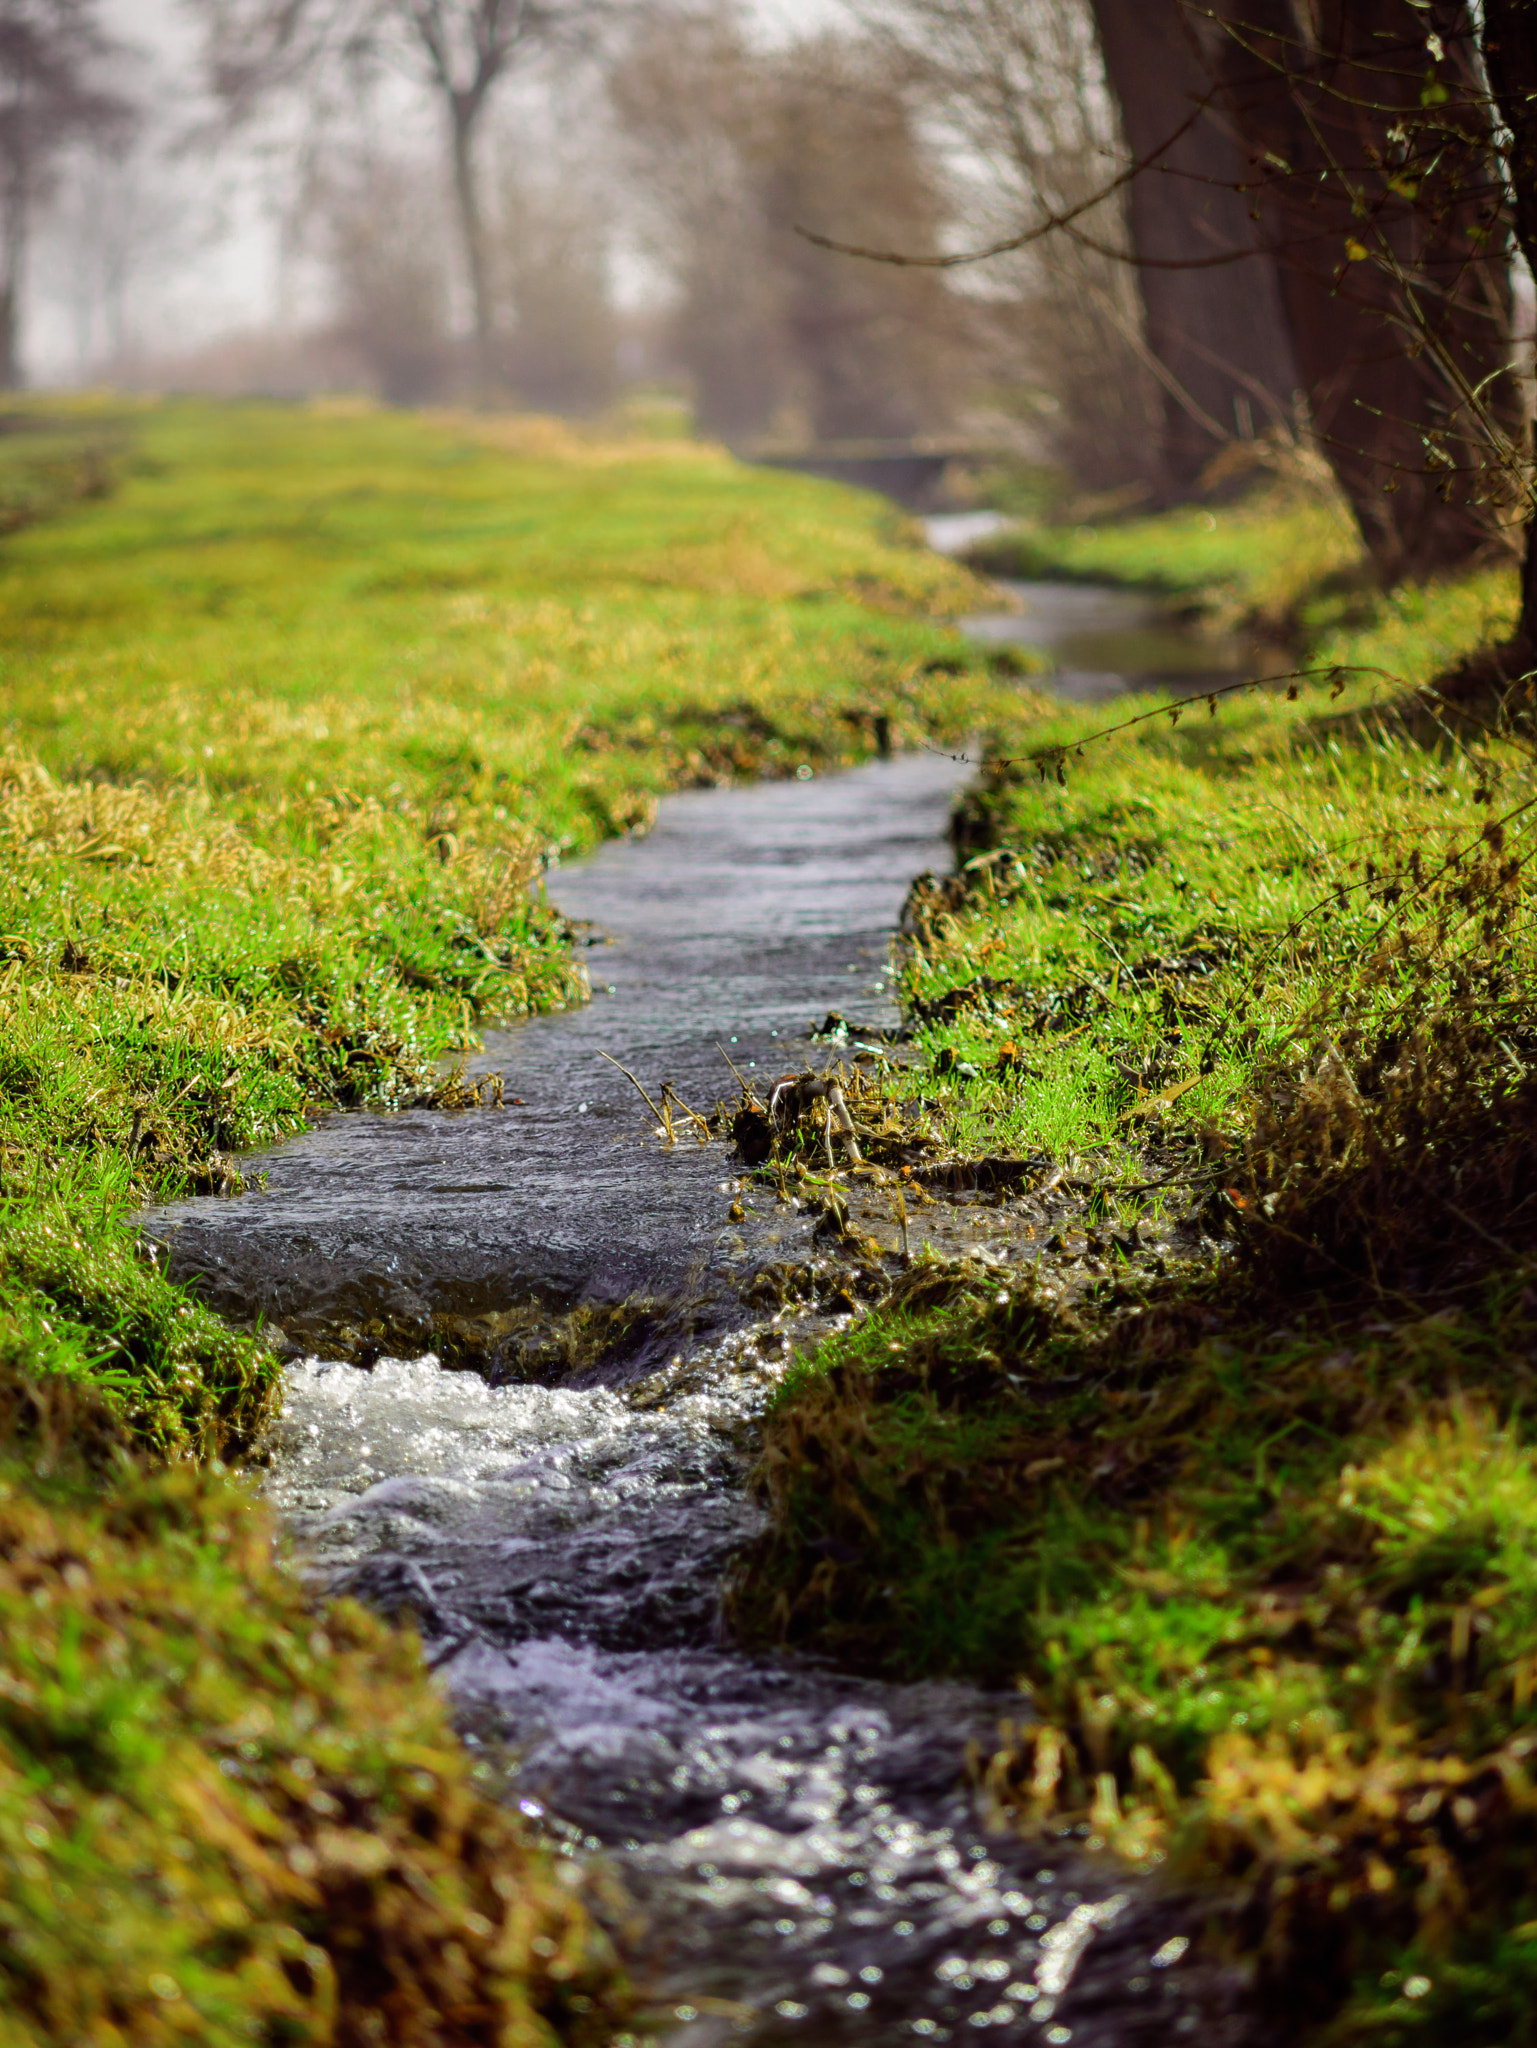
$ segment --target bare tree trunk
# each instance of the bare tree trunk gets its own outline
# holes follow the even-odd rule
[[[1151,351],[1164,371],[1164,466],[1169,489],[1188,493],[1214,453],[1227,442],[1290,417],[1300,380],[1284,319],[1273,257],[1259,244],[1244,193],[1245,155],[1223,107],[1213,107],[1214,75],[1180,0],[1093,0],[1101,50],[1134,162],[1153,160],[1130,185],[1128,214]],[[1243,260],[1213,268],[1211,257],[1245,251]]]
[[[1483,0],[1485,65],[1499,112],[1511,138],[1507,161],[1517,239],[1533,275],[1537,277],[1537,0]],[[1529,466],[1537,448],[1528,446],[1528,497],[1519,625],[1510,650],[1513,673],[1537,668],[1537,477]],[[1537,423],[1533,423],[1533,439],[1537,442]]]
[[[1492,227],[1497,210],[1487,96],[1476,73],[1470,20],[1459,0],[1437,0],[1424,12],[1401,0],[1320,0],[1306,43],[1290,0],[1228,0],[1223,84],[1249,151],[1250,169],[1315,427],[1384,580],[1425,576],[1460,566],[1488,544],[1486,441],[1471,392],[1482,390],[1486,407],[1508,406],[1509,289],[1505,250]],[[1426,104],[1435,105],[1434,150],[1424,150],[1415,179],[1399,176],[1405,127],[1427,136]],[[1445,52],[1432,66],[1427,30]],[[1427,69],[1442,99],[1427,103]]]
[[[22,282],[26,243],[26,191],[16,189],[21,181],[13,179],[4,207],[3,225],[0,229],[0,390],[20,389],[24,382],[20,359],[20,321]]]
[[[23,381],[18,358],[18,343],[17,294],[13,285],[8,281],[0,285],[0,390],[20,389]]]
[[[472,301],[475,395],[481,404],[490,398],[496,381],[494,311],[486,244],[474,156],[474,133],[483,99],[480,93],[454,92],[450,98],[450,109],[454,191],[463,258]]]

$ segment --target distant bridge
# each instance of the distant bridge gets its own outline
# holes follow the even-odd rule
[[[857,440],[821,442],[799,450],[763,443],[741,445],[733,451],[746,463],[795,470],[876,491],[917,512],[940,511],[958,502],[947,486],[947,473],[954,467],[997,460],[1003,451],[993,446],[928,438],[908,440]]]

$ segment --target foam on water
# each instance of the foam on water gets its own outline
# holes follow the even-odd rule
[[[981,1826],[962,1769],[968,1742],[987,1747],[1020,1702],[955,1684],[892,1685],[856,1679],[810,1663],[739,1656],[720,1642],[715,1593],[726,1559],[757,1519],[741,1487],[744,1435],[775,1376],[744,1341],[728,1339],[690,1373],[705,1388],[640,1408],[611,1389],[492,1388],[429,1357],[360,1369],[308,1360],[291,1371],[269,1488],[298,1537],[306,1571],[389,1610],[409,1609],[467,1727],[503,1737],[516,1750],[515,1796],[576,1855],[600,1863],[627,1896],[632,1962],[667,2038],[697,2048],[729,2040],[943,2041],[984,2029],[999,2039],[1131,2044],[1176,2038],[1206,2000],[1186,2001],[1179,1970],[1152,1966],[1173,1924],[1157,1896],[1062,1842],[1052,1852]]]

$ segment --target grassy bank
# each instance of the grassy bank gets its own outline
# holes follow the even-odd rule
[[[1537,1715],[1537,1431],[1537,949],[1530,877],[1537,776],[1527,742],[1414,747],[1357,715],[1384,686],[1370,678],[1288,702],[1279,692],[1147,721],[1087,745],[1104,713],[1067,715],[1038,738],[1063,752],[995,767],[960,815],[961,875],[919,898],[904,985],[919,1031],[923,1099],[963,1156],[1035,1160],[1028,1181],[1075,1191],[1074,1220],[1040,1231],[1034,1268],[918,1258],[886,1303],[792,1369],[774,1407],[758,1476],[771,1524],[733,1590],[740,1626],[908,1677],[953,1672],[1021,1686],[1025,1712],[980,1775],[1004,1819],[1223,1886],[1210,1937],[1250,1955],[1283,2027],[1327,2041],[1507,2043],[1537,2037]],[[1511,592],[1487,578],[1451,592],[1404,593],[1325,655],[1422,679]]]
[[[1218,629],[1241,629],[1282,646],[1301,659],[1374,661],[1408,680],[1420,683],[1511,628],[1515,610],[1513,565],[1497,564],[1433,587],[1408,586],[1387,595],[1376,587],[1353,520],[1334,490],[1317,476],[1303,473],[1258,479],[1242,497],[1228,505],[1188,506],[1163,514],[1074,525],[1028,517],[968,551],[968,560],[990,575],[1122,583],[1158,590],[1198,612]]]
[[[0,1599],[7,1621],[0,1711],[0,2031],[9,2040],[527,2042],[605,2032],[612,2016],[609,1966],[561,1887],[482,1799],[406,1648],[349,1611],[318,1628],[266,1559],[267,1532],[242,1489],[187,1462],[237,1458],[259,1428],[276,1387],[273,1358],[171,1286],[135,1246],[133,1210],[189,1191],[238,1192],[238,1155],[332,1106],[468,1100],[444,1066],[483,1020],[566,1004],[584,992],[559,916],[530,886],[564,855],[647,820],[661,791],[739,776],[819,771],[932,732],[948,739],[1018,711],[934,616],[975,593],[964,574],[913,550],[877,504],[793,477],[745,472],[709,449],[584,437],[546,423],[105,402],[28,415],[4,445],[53,451],[25,471],[0,569]]]

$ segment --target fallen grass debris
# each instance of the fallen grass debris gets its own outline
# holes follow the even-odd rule
[[[1537,1379],[1537,928],[1532,920],[1537,764],[1522,732],[1417,745],[1384,721],[1321,719],[1316,695],[1269,693],[1088,745],[1089,715],[1066,711],[1039,735],[1066,778],[999,761],[957,815],[958,876],[920,881],[910,902],[903,985],[921,1071],[899,1084],[958,1162],[1013,1157],[1026,1187],[1074,1182],[1083,1222],[1010,1264],[920,1257],[784,1378],[756,1473],[770,1519],[731,1587],[738,1628],[909,1678],[947,1672],[1020,1687],[1021,1714],[976,1774],[999,1819],[1214,1887],[1208,1939],[1246,1957],[1288,2038],[1380,2043],[1524,2041],[1536,2028],[1537,1580],[1531,1573]],[[1425,680],[1469,623],[1510,600],[1494,575],[1444,595],[1405,593],[1327,657]],[[1342,708],[1370,712],[1374,684],[1348,680]]]
[[[608,2038],[624,2004],[612,1963],[545,1855],[520,1840],[450,1738],[409,1645],[345,1606],[318,1620],[270,1560],[270,1533],[245,1488],[212,1468],[247,1455],[278,1384],[274,1356],[168,1281],[133,1229],[136,1210],[195,1191],[238,1196],[244,1155],[328,1108],[426,1101],[491,1114],[496,1097],[452,1067],[482,1021],[580,1001],[587,977],[542,877],[606,834],[644,828],[665,789],[827,769],[919,740],[1018,722],[1029,699],[992,681],[939,616],[976,595],[967,573],[924,554],[876,503],[795,477],[746,471],[693,444],[604,440],[543,424],[184,404],[63,404],[14,411],[0,447],[0,1067],[0,2033],[9,2040],[523,2044]],[[496,1370],[543,1342],[574,1356],[605,1333],[509,1307],[446,1333],[463,1356]]]

